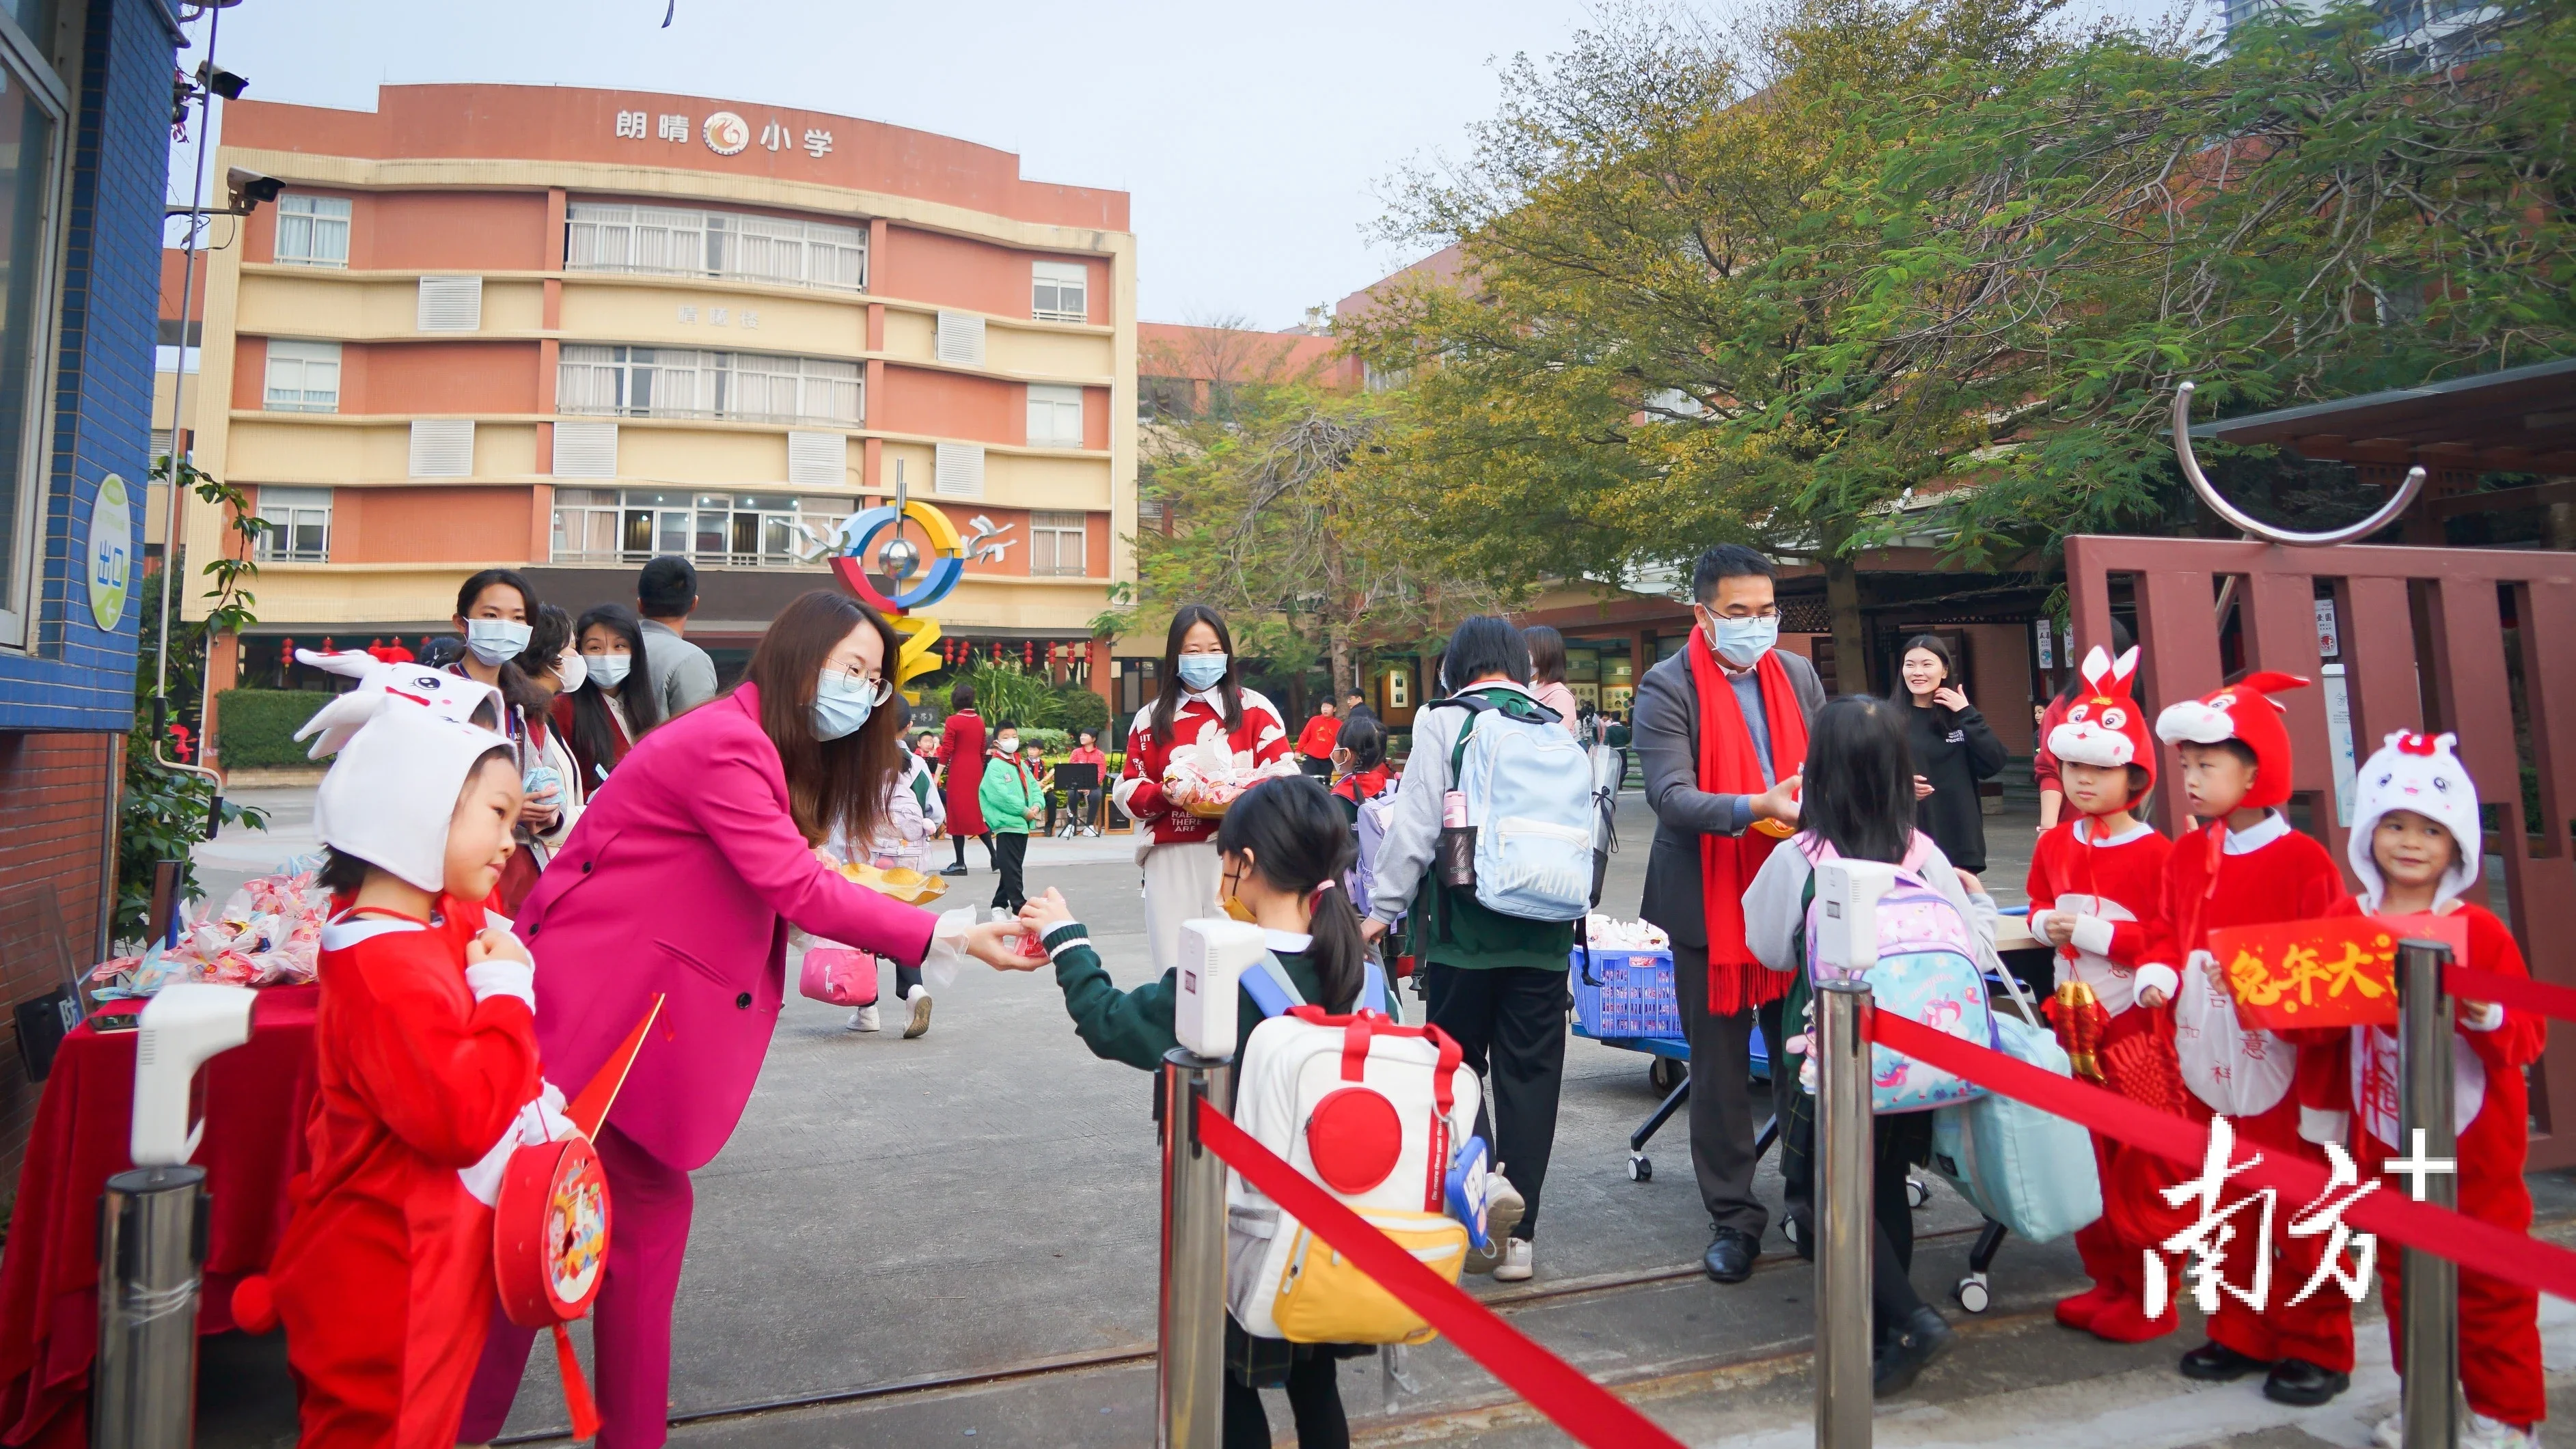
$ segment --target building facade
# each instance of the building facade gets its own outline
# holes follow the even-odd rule
[[[148,470],[153,334],[177,24],[166,0],[15,0],[0,7],[0,202],[8,217],[0,238],[0,662],[0,920],[0,984],[12,1006],[33,1008],[106,953],[115,900],[116,820],[126,734],[132,723],[137,627],[137,547]],[[0,1180],[12,1181],[37,1099],[13,1013],[0,1071]]]
[[[297,684],[290,645],[352,647],[446,632],[460,581],[495,564],[524,569],[544,599],[570,609],[633,600],[635,570],[656,554],[688,555],[702,574],[692,636],[735,669],[786,600],[829,582],[814,541],[900,486],[941,506],[980,547],[938,615],[945,634],[985,652],[1088,668],[1107,689],[1106,647],[1089,630],[1116,581],[1131,579],[1135,508],[1135,250],[1125,193],[1024,181],[1015,155],[871,121],[695,97],[552,86],[385,86],[371,113],[243,101],[228,108],[217,164],[282,178],[285,192],[203,260],[203,356],[186,404],[197,466],[251,492],[265,521],[256,628],[218,650],[215,683]],[[197,509],[183,531],[192,554],[220,547],[223,520]]]

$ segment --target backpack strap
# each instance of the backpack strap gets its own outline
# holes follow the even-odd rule
[[[1241,989],[1251,997],[1265,1018],[1281,1016],[1308,1004],[1292,978],[1273,952],[1266,952],[1240,978]]]

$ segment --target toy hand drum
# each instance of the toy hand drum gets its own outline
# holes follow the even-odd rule
[[[544,1329],[586,1316],[602,1282],[610,1224],[609,1192],[604,1170],[588,1136],[578,1133],[560,1140],[521,1147],[511,1156],[495,1206],[495,1269],[501,1307],[513,1324]]]

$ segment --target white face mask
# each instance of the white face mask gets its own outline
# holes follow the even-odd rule
[[[632,660],[630,655],[618,654],[605,654],[597,656],[582,656],[587,675],[604,689],[615,690],[621,687],[631,671]]]
[[[498,619],[468,619],[466,623],[465,637],[468,650],[485,665],[497,666],[513,660],[526,649],[532,635],[532,627],[525,623]]]
[[[1728,664],[1738,669],[1750,668],[1776,645],[1779,632],[1778,616],[1730,618],[1711,615],[1708,620],[1712,650]]]
[[[568,647],[558,658],[556,670],[559,692],[568,693],[579,690],[588,678],[587,666],[583,656]]]
[[[1000,752],[1007,755],[1015,755],[1018,750],[1018,740],[1014,737],[1007,737],[998,741],[997,746]]]

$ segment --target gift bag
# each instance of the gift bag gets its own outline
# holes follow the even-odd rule
[[[2184,1084],[2202,1103],[2230,1118],[2257,1116],[2276,1105],[2288,1094],[2295,1068],[2295,1048],[2270,1033],[2243,1027],[2231,995],[2211,987],[2203,970],[2188,966],[2182,973],[2174,1014],[2175,1048]]]

